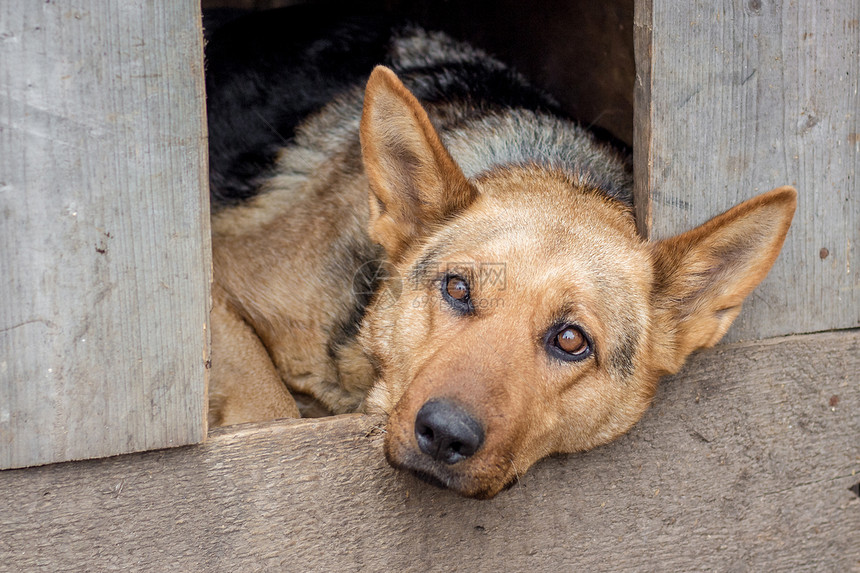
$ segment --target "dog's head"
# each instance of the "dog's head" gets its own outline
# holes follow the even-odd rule
[[[790,187],[774,190],[744,203],[689,232],[653,245],[638,238],[630,210],[596,190],[584,188],[561,173],[534,165],[495,169],[468,181],[443,145],[424,110],[390,70],[377,68],[368,82],[361,128],[363,158],[370,185],[371,236],[384,247],[393,266],[391,282],[367,309],[361,342],[377,368],[379,380],[368,398],[368,409],[389,415],[384,449],[391,464],[470,497],[492,497],[541,458],[552,453],[585,450],[607,442],[627,431],[647,409],[661,375],[677,371],[691,351],[717,343],[737,315],[743,300],[766,275],[781,247],[795,209],[796,193]]]

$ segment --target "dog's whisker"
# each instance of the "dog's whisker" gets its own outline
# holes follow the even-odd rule
[[[522,486],[520,478],[520,474],[518,469],[515,463],[513,456],[509,456],[509,460],[510,464],[514,471],[515,475],[515,481],[518,487]]]

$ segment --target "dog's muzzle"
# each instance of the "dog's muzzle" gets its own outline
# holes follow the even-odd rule
[[[489,449],[493,431],[462,402],[454,398],[434,397],[423,403],[416,413],[411,415],[395,411],[389,418],[390,428],[386,434],[384,451],[388,462],[395,468],[406,471],[432,485],[451,490],[463,496],[481,499],[492,497],[505,487],[513,478],[504,468],[507,464],[498,460],[498,455]]]

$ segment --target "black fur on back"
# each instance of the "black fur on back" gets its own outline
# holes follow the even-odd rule
[[[422,102],[427,104],[442,103],[448,101],[467,101],[479,111],[486,111],[486,107],[517,108],[547,112],[553,115],[564,117],[563,113],[556,103],[544,92],[527,83],[522,76],[507,67],[487,65],[481,62],[458,62],[450,64],[441,64],[417,67],[402,67],[391,65],[395,72],[408,83],[414,95]],[[421,78],[416,82],[407,80],[411,75]]]
[[[210,184],[213,209],[237,204],[256,194],[260,177],[271,168],[278,149],[288,144],[293,137],[296,126],[309,114],[319,109],[343,91],[365,80],[374,66],[384,60],[392,23],[382,14],[353,14],[334,20],[330,9],[318,6],[297,6],[284,9],[251,13],[223,25],[213,32],[206,48],[207,117],[209,128]]]

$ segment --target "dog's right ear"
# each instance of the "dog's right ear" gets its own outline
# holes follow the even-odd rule
[[[654,244],[653,253],[655,281],[652,297],[656,322],[654,355],[655,361],[665,373],[675,373],[690,353],[697,348],[713,346],[726,332],[740,311],[742,302],[765,277],[779,254],[795,211],[797,193],[792,187],[782,187],[752,198],[690,231]]]
[[[371,74],[366,89],[360,131],[363,162],[370,185],[370,237],[384,247],[392,261],[398,261],[409,245],[427,234],[431,228],[465,208],[476,198],[477,192],[469,182],[443,145],[425,110],[391,70],[378,65]]]

